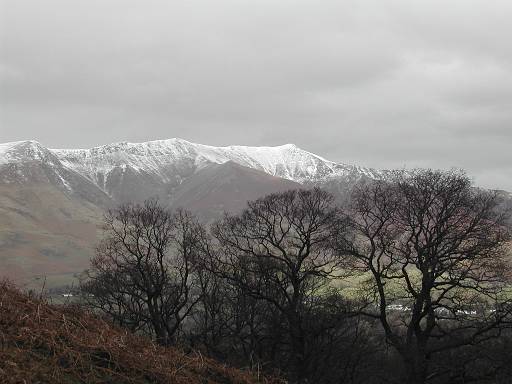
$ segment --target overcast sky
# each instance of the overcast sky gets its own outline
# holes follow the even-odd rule
[[[430,0],[421,1],[241,0],[161,0],[0,0],[0,142],[35,138],[48,147],[88,147],[118,141],[140,141],[176,137],[210,145],[273,145],[292,143],[331,160],[381,168],[424,166],[440,168],[466,168],[480,185],[512,190],[512,1]]]

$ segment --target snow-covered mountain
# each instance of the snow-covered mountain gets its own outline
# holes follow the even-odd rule
[[[10,165],[16,164],[37,163],[54,170],[55,175],[67,189],[72,187],[68,180],[70,172],[85,178],[115,200],[123,201],[143,198],[148,195],[170,196],[175,188],[192,175],[209,165],[231,162],[266,173],[273,176],[304,184],[326,184],[341,180],[354,181],[362,177],[377,178],[382,177],[382,172],[372,169],[336,163],[301,149],[292,144],[273,147],[257,147],[239,146],[217,147],[193,143],[180,139],[174,139],[154,141],[142,143],[117,143],[89,149],[48,149],[34,141],[0,144],[0,171]],[[28,177],[18,168],[11,177]]]
[[[104,206],[108,204],[110,198],[104,191],[100,189],[88,178],[65,165],[53,151],[46,148],[36,141],[23,141],[19,142],[0,144],[0,186],[13,185],[22,185],[26,186],[43,185],[50,185],[68,194],[72,194],[77,197],[85,200],[97,205]]]
[[[99,186],[104,188],[110,174],[116,169],[129,167],[138,172],[157,175],[166,181],[172,181],[175,175],[187,175],[196,171],[209,164],[220,164],[232,161],[243,166],[262,171],[271,175],[302,183],[320,181],[335,177],[340,177],[355,173],[373,177],[379,177],[379,172],[371,169],[335,163],[299,148],[292,144],[273,147],[257,147],[239,146],[217,147],[193,143],[180,139],[174,139],[154,141],[142,143],[118,143],[89,149],[75,150],[51,150],[65,165],[92,180]]]

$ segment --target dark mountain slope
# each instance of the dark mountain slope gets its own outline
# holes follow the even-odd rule
[[[301,184],[288,180],[272,176],[260,171],[239,165],[230,161],[222,164],[210,164],[187,179],[176,189],[172,202],[172,207],[181,207],[192,211],[209,220],[221,217],[224,212],[236,213],[244,208],[249,200],[253,200],[268,194],[292,189],[303,188]]]
[[[82,271],[88,264],[98,237],[103,210],[94,204],[67,194],[60,189],[48,183],[30,183],[23,185],[13,184],[0,186],[0,274],[25,284],[33,282],[34,278],[45,277],[52,286],[70,282],[74,273]]]

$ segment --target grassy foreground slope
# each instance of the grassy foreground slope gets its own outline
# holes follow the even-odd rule
[[[281,381],[264,378],[257,378],[249,373],[226,367],[214,361],[194,353],[187,355],[174,348],[164,348],[156,345],[146,338],[134,335],[120,328],[115,327],[93,315],[75,307],[66,307],[54,306],[38,298],[25,294],[8,283],[0,282],[0,382],[5,383],[161,383],[250,384],[260,383],[277,384]]]

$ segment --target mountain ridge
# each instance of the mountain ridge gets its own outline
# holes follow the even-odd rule
[[[234,145],[219,147],[194,143],[178,138],[137,143],[121,142],[99,146],[88,149],[50,149],[35,141],[23,141],[0,144],[0,165],[8,163],[23,161],[32,156],[33,160],[45,162],[47,158],[53,158],[55,163],[75,172],[91,181],[107,194],[112,195],[109,185],[109,178],[121,177],[128,168],[132,172],[159,178],[162,183],[180,183],[185,179],[209,164],[221,164],[231,161],[246,167],[262,171],[268,174],[303,184],[323,182],[336,178],[351,177],[358,175],[373,178],[381,178],[384,172],[375,169],[333,162],[313,153],[302,149],[293,144],[286,144],[278,146],[246,146]]]

